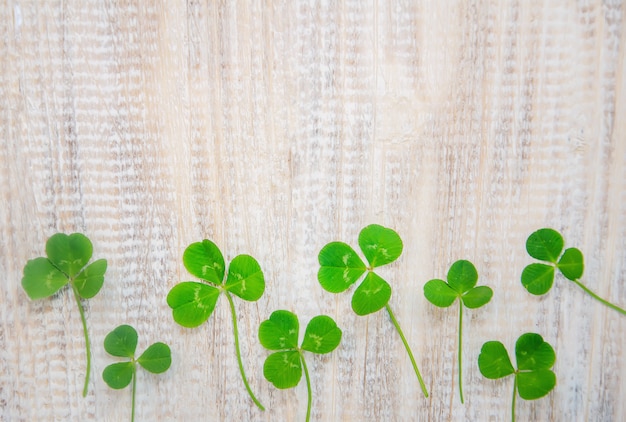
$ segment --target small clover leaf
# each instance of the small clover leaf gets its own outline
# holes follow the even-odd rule
[[[225,261],[219,248],[211,241],[206,239],[200,242],[193,243],[187,247],[183,254],[183,262],[185,267],[190,273],[204,282],[189,281],[182,282],[174,286],[167,295],[167,302],[172,310],[173,319],[182,326],[189,328],[197,327],[206,322],[213,312],[219,298],[222,293],[226,296],[229,304],[232,318],[235,346],[240,373],[246,389],[251,398],[260,409],[265,410],[252,391],[245,374],[239,344],[239,338],[236,314],[232,294],[246,301],[256,301],[263,295],[265,288],[264,276],[259,264],[254,258],[248,255],[238,255],[230,263],[227,275],[225,271]]]
[[[277,310],[272,313],[269,318],[260,324],[258,333],[260,343],[266,348],[277,352],[271,354],[266,358],[263,369],[264,377],[277,388],[285,389],[297,386],[304,372],[307,385],[308,397],[306,418],[308,422],[310,418],[312,399],[312,393],[309,374],[304,357],[304,351],[320,354],[330,353],[337,348],[341,340],[342,332],[337,326],[333,319],[323,314],[312,318],[306,328],[302,344],[298,348],[299,328],[299,322],[297,317],[294,313],[284,310]]]
[[[598,296],[578,280],[584,273],[584,256],[578,248],[569,248],[563,251],[564,241],[560,233],[552,229],[543,228],[536,231],[529,236],[526,243],[526,248],[529,255],[546,263],[531,263],[524,268],[521,275],[521,282],[528,292],[535,295],[542,295],[548,292],[553,285],[556,268],[560,271],[565,277],[576,284],[595,299],[612,309],[626,316],[626,310],[615,305]]]
[[[481,307],[490,301],[493,295],[492,289],[486,286],[476,286],[478,278],[478,274],[475,267],[470,261],[464,260],[460,260],[453,263],[450,268],[447,275],[447,283],[439,279],[434,279],[427,282],[424,286],[424,294],[428,301],[439,307],[450,307],[458,297],[459,301],[459,329],[458,352],[459,382],[459,393],[461,403],[464,403],[462,384],[462,327],[463,305],[471,309]]]
[[[133,327],[126,325],[122,325],[113,330],[105,337],[104,344],[104,350],[112,356],[133,358],[134,357],[138,341],[138,335],[136,331]]]
[[[488,303],[491,299],[493,295],[493,290],[486,286],[477,286],[466,292],[461,298],[462,301],[465,306],[471,309],[479,308]]]
[[[77,291],[82,298],[87,299],[94,297],[100,290],[104,281],[104,277],[107,267],[107,261],[103,259],[95,261],[87,266],[75,277],[74,282]]]
[[[135,368],[132,362],[121,362],[109,365],[104,370],[102,375],[104,380],[110,388],[117,389],[121,389],[127,387],[133,379]]]
[[[136,373],[136,365],[137,363],[149,372],[156,374],[165,372],[171,366],[171,351],[168,345],[160,342],[155,343],[149,346],[139,358],[135,360],[135,354],[138,338],[137,332],[132,326],[126,325],[121,325],[117,327],[106,336],[104,342],[104,348],[112,356],[129,358],[130,361],[111,364],[105,367],[102,375],[103,379],[111,389],[122,389],[128,386],[132,382],[132,402],[131,421],[134,421],[135,409]]]
[[[320,251],[318,257],[320,268],[317,275],[320,285],[327,291],[333,293],[340,293],[347,290],[361,278],[363,274],[367,273],[363,280],[353,293],[351,304],[354,312],[360,316],[368,315],[385,308],[406,349],[419,382],[424,396],[428,398],[428,393],[410,348],[399,324],[388,303],[391,297],[392,289],[388,282],[372,270],[376,268],[393,262],[399,258],[403,249],[403,244],[399,235],[394,230],[373,224],[362,229],[358,238],[359,246],[369,265],[365,264],[352,247],[345,243],[336,241],[326,244]]]
[[[507,351],[503,344],[497,341],[486,342],[482,347],[478,360],[479,369],[482,375],[489,379],[498,379],[512,374],[516,375],[513,387],[512,414],[512,420],[515,421],[515,403],[517,395],[526,400],[532,400],[540,398],[548,394],[556,386],[556,376],[551,369],[554,364],[556,358],[553,347],[538,334],[532,333],[526,333],[519,337],[515,346],[515,351],[517,366],[517,371],[512,365]]]
[[[58,232],[49,238],[45,248],[47,257],[40,257],[27,261],[23,271],[22,286],[31,300],[46,298],[52,296],[67,284],[71,286],[80,314],[85,339],[86,359],[86,371],[83,392],[83,396],[87,395],[91,366],[91,359],[90,344],[84,311],[81,299],[88,299],[94,297],[102,288],[107,267],[107,260],[101,259],[87,265],[92,256],[93,248],[91,241],[84,234],[76,233],[68,235]]]
[[[564,252],[557,264],[557,266],[563,275],[567,278],[572,281],[576,280],[582,276],[584,269],[584,260],[582,252],[576,248],[567,248]]]

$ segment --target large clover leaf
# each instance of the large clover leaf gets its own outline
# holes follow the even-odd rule
[[[201,242],[197,242],[188,246],[183,254],[183,262],[186,269],[203,282],[191,281],[181,282],[171,289],[167,297],[167,302],[172,310],[174,320],[180,325],[190,328],[197,327],[206,322],[213,312],[221,293],[225,295],[229,303],[232,318],[236,352],[240,371],[244,384],[251,398],[260,409],[265,410],[250,388],[243,366],[239,344],[239,338],[236,314],[232,294],[246,301],[256,301],[263,295],[265,288],[264,276],[260,266],[254,258],[248,255],[238,255],[230,263],[227,275],[225,271],[225,263],[222,253],[214,243],[206,239]]]
[[[351,303],[353,311],[360,316],[371,314],[385,308],[402,340],[410,359],[424,395],[428,398],[428,393],[408,343],[388,303],[392,293],[391,285],[373,270],[377,268],[393,262],[399,258],[403,249],[403,244],[399,235],[394,230],[373,224],[361,229],[358,240],[359,246],[368,263],[367,266],[352,247],[345,243],[336,241],[326,244],[320,251],[318,257],[320,268],[317,275],[320,285],[327,291],[333,293],[340,293],[347,290],[360,279],[364,278],[362,282],[358,285],[353,294]]]

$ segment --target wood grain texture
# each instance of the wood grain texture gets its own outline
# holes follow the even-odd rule
[[[562,231],[568,245],[580,247],[586,258],[585,284],[602,296],[626,307],[626,6],[620,0],[540,1],[232,1],[110,2],[2,0],[0,6],[0,270],[5,279],[0,288],[0,421],[118,421],[130,418],[130,390],[110,391],[100,377],[105,366],[114,361],[101,347],[106,333],[123,322],[138,328],[140,349],[157,340],[173,347],[173,367],[163,375],[138,374],[137,421],[303,421],[306,409],[306,387],[278,391],[263,379],[262,364],[267,353],[257,341],[257,325],[276,309],[296,310],[303,326],[316,314],[332,315],[344,332],[342,344],[333,354],[308,358],[313,387],[313,421],[497,421],[510,419],[511,380],[492,381],[482,378],[475,363],[483,342],[500,339],[510,350],[521,333],[536,331],[556,347],[558,386],[548,397],[532,402],[518,401],[518,420],[553,421],[622,421],[626,416],[626,318],[594,302],[573,284],[559,278],[550,294],[540,298],[529,295],[518,282],[522,268],[531,261],[524,249],[525,238],[544,225]],[[262,413],[248,398],[238,373],[228,306],[222,299],[210,321],[195,330],[175,325],[164,296],[179,281],[191,279],[180,260],[187,244],[206,238],[216,241],[228,259],[245,252],[260,261],[268,282],[265,295],[256,303],[237,302],[244,362],[252,387],[268,410]],[[406,242],[402,258],[383,272],[394,288],[391,304],[412,347],[432,396],[423,398],[406,353],[386,313],[357,318],[350,309],[350,296],[325,293],[316,281],[318,251],[326,243],[337,239],[355,245],[360,228],[371,222],[395,228]],[[79,314],[67,289],[50,299],[31,302],[19,285],[26,260],[43,254],[46,238],[57,232],[83,231],[94,243],[94,258],[108,258],[109,267],[101,294],[85,302],[94,351],[89,397],[81,398],[85,361]],[[465,313],[464,363],[465,406],[458,402],[456,311],[430,306],[421,289],[430,278],[443,277],[452,261],[462,258],[475,262],[481,283],[493,287],[496,296],[487,307]]]

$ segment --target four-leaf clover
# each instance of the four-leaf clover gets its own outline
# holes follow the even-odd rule
[[[220,294],[224,293],[230,305],[235,341],[235,345],[239,368],[245,387],[251,398],[260,409],[265,410],[251,390],[244,371],[239,344],[239,339],[236,313],[231,293],[247,301],[256,301],[262,296],[265,288],[264,276],[259,264],[254,258],[248,255],[238,255],[231,262],[225,279],[225,263],[222,253],[214,243],[206,239],[201,242],[193,243],[186,248],[183,255],[183,262],[186,269],[193,275],[204,281],[204,283],[191,281],[179,283],[171,289],[167,297],[167,303],[172,308],[174,321],[183,326],[191,328],[196,327],[207,321],[214,309]]]
[[[135,409],[136,371],[137,363],[142,367],[151,373],[158,374],[165,372],[171,366],[171,351],[168,345],[158,342],[151,345],[135,360],[135,354],[138,338],[137,332],[132,326],[126,325],[120,325],[112,331],[105,337],[104,344],[104,348],[110,355],[120,357],[130,358],[130,361],[120,362],[108,365],[104,370],[102,376],[107,385],[114,389],[121,389],[126,387],[132,382],[132,404],[131,421],[134,421]]]
[[[532,400],[540,398],[548,394],[556,386],[556,376],[551,369],[555,362],[556,357],[554,350],[550,344],[544,341],[540,334],[526,333],[519,337],[515,346],[515,353],[517,365],[517,370],[512,366],[507,350],[500,341],[487,341],[482,347],[478,360],[479,369],[482,375],[490,379],[498,379],[513,374],[515,378],[513,388],[512,411],[512,420],[515,421],[515,404],[517,393],[525,400]]]
[[[272,313],[269,319],[262,322],[259,328],[259,341],[265,348],[276,351],[267,357],[263,367],[264,377],[277,388],[284,389],[295,387],[299,382],[304,371],[308,392],[308,400],[306,420],[310,418],[312,398],[310,379],[304,356],[304,351],[320,354],[330,353],[340,344],[342,333],[333,319],[323,314],[312,318],[306,328],[302,344],[298,347],[299,333],[299,322],[297,317],[294,313],[284,310],[279,310]]]
[[[493,295],[492,288],[485,286],[476,286],[478,278],[478,274],[475,267],[470,261],[464,260],[459,260],[452,264],[447,275],[447,283],[439,279],[434,279],[427,282],[424,286],[424,294],[428,301],[439,307],[450,307],[458,297],[459,301],[459,328],[458,351],[459,384],[460,403],[464,403],[462,384],[462,327],[463,305],[469,308],[478,308],[484,305],[490,301]]]
[[[87,366],[83,391],[83,396],[87,395],[91,366],[91,359],[90,344],[84,311],[81,300],[94,297],[101,290],[108,262],[104,259],[100,259],[87,265],[92,256],[93,249],[91,241],[84,234],[74,233],[69,235],[58,233],[48,239],[46,246],[46,257],[39,257],[28,261],[23,270],[22,287],[30,298],[34,300],[52,296],[68,283],[71,287],[79,310],[81,318],[85,340]]]

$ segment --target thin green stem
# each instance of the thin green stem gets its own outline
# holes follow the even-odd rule
[[[463,308],[463,304],[461,300],[459,300],[459,326],[458,349],[458,364],[459,384],[459,388],[460,400],[463,405],[464,401],[462,385],[462,330]]]
[[[306,422],[308,422],[310,419],[312,400],[312,393],[310,381],[310,378],[307,366],[305,362],[304,355],[303,357],[302,352],[300,352],[300,357],[304,371],[306,383],[307,384],[308,400],[306,418]]]
[[[423,393],[425,397],[428,397],[428,392],[424,382],[418,368],[412,352],[404,335],[402,330],[391,309],[388,303],[385,307],[390,317],[392,322],[400,336],[403,343],[408,354],[420,384]]]
[[[82,305],[79,293],[73,283],[69,283],[71,284],[74,295],[79,311],[82,323],[85,340],[86,354],[86,362],[87,360],[85,379],[83,391],[83,397],[86,397],[88,391],[88,387],[91,367],[91,360],[90,343],[87,328],[86,320],[83,306]]]
[[[517,392],[517,374],[515,374],[514,381],[513,391],[512,404],[511,415],[512,413],[512,422],[515,422],[515,408]]]
[[[599,301],[610,308],[619,312],[624,315],[626,315],[626,310],[623,309],[603,299],[589,289],[583,284],[578,280],[570,280],[572,281],[580,287],[587,293],[597,300]]]
[[[236,313],[233,301],[231,296],[228,291],[224,290],[224,293],[228,300],[230,306],[232,318],[234,335],[235,339],[235,345],[239,368],[245,387],[254,403],[262,410],[265,411],[264,407],[255,396],[253,393],[246,377],[242,361],[238,336],[239,338],[237,323]]]
[[[132,400],[131,409],[132,407],[131,416],[131,422],[134,422],[135,414],[135,401],[136,381],[136,365],[134,361],[133,363],[133,370],[132,391]]]

